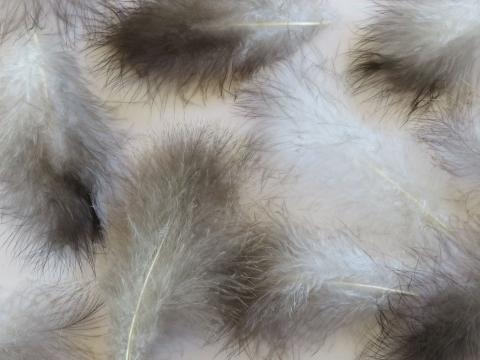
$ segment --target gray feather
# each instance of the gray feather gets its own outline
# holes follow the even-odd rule
[[[353,61],[351,67],[352,82],[357,92],[370,91],[383,101],[399,102],[408,106],[410,112],[441,104],[452,105],[468,102],[472,93],[478,84],[478,74],[477,51],[480,41],[480,23],[478,19],[480,7],[477,1],[471,0],[462,1],[450,0],[432,1],[428,0],[416,1],[380,0],[375,2],[377,6],[376,13],[369,24],[361,29],[359,41],[353,52]]]
[[[249,78],[260,69],[287,57],[298,49],[301,43],[312,36],[325,19],[323,1],[311,0],[294,1],[290,0],[249,0],[245,1],[227,0],[147,0],[112,6],[110,19],[95,32],[94,47],[99,48],[103,56],[99,66],[108,73],[110,85],[123,86],[139,80],[141,85],[146,87],[148,93],[155,96],[162,87],[169,88],[188,99],[197,92],[228,92],[232,84]],[[300,26],[288,23],[305,23]]]
[[[456,176],[474,185],[478,185],[480,178],[480,141],[476,114],[460,109],[454,112],[448,112],[436,113],[431,116],[419,119],[416,126],[416,133],[420,141],[424,142],[430,149],[434,158],[438,165]]]
[[[121,137],[116,135],[109,127],[110,115],[85,85],[81,72],[73,55],[63,49],[55,37],[30,33],[28,37],[5,45],[1,48],[0,69],[0,107],[3,130],[0,136],[0,156],[4,162],[0,168],[1,202],[3,220],[11,223],[11,241],[21,255],[34,257],[42,265],[52,252],[59,255],[71,253],[91,258],[95,248],[101,242],[103,222],[105,216],[102,203],[114,189],[111,178],[118,168]],[[61,257],[68,262],[69,257]]]
[[[191,331],[202,329],[202,338],[212,334],[214,324],[218,322],[215,307],[211,300],[220,281],[222,268],[231,256],[230,252],[231,244],[241,240],[244,235],[234,230],[236,226],[231,224],[241,185],[253,160],[251,140],[235,141],[227,134],[216,134],[207,130],[174,132],[148,149],[135,166],[135,172],[129,186],[125,191],[126,197],[120,200],[110,215],[107,259],[103,267],[99,264],[98,271],[108,307],[111,311],[114,340],[113,349],[116,358],[135,359],[148,358],[155,339],[164,343],[172,327],[187,329]],[[170,323],[173,318],[175,326]]]
[[[85,33],[101,17],[102,2],[111,0],[17,0],[13,1],[9,0],[0,0],[0,39],[5,40],[11,37],[16,38],[22,37],[32,30],[48,32],[60,35],[66,43],[71,43],[81,38]]]
[[[294,224],[284,216],[272,215],[272,221],[264,224],[255,224],[250,230],[249,242],[244,243],[242,250],[228,268],[227,282],[223,284],[220,309],[225,319],[225,330],[233,347],[258,355],[257,350],[267,346],[267,352],[262,358],[282,358],[295,347],[304,347],[313,351],[318,350],[327,338],[341,328],[359,325],[376,316],[377,304],[386,301],[389,291],[395,292],[398,284],[392,270],[374,260],[353,238],[352,234],[337,232],[329,232]]]
[[[398,274],[404,289],[413,295],[404,295],[392,294],[386,304],[380,304],[377,319],[380,330],[360,358],[384,360],[455,360],[459,359],[470,360],[479,358],[480,354],[479,331],[480,327],[479,274],[479,255],[476,242],[478,237],[478,230],[458,234],[460,240],[439,234],[439,247],[435,250],[416,249],[417,267]]]
[[[105,329],[102,324],[105,316],[101,302],[96,295],[93,284],[83,284],[74,283],[58,285],[34,286],[1,298],[0,358],[11,360],[92,360],[101,354],[95,348],[94,341],[103,339],[106,334]]]

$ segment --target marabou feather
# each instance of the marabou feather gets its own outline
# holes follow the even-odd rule
[[[239,279],[238,300],[233,304],[239,309],[231,329],[234,339],[240,340],[240,347],[256,345],[266,339],[270,346],[270,357],[279,357],[303,340],[318,346],[331,333],[365,315],[373,315],[386,292],[362,292],[368,288],[398,289],[402,291],[405,287],[392,270],[382,266],[382,253],[389,253],[389,258],[403,259],[398,267],[414,266],[415,262],[405,250],[411,247],[432,247],[430,238],[433,233],[450,234],[452,218],[465,216],[463,206],[457,207],[454,182],[448,174],[435,167],[415,138],[404,132],[372,127],[354,114],[354,110],[339,101],[346,92],[334,74],[305,56],[301,61],[279,67],[273,73],[260,78],[239,94],[240,111],[252,120],[254,129],[263,137],[269,149],[264,154],[278,170],[285,171],[287,181],[274,185],[282,204],[286,203],[289,210],[288,220],[272,231],[276,236],[269,235],[246,251],[236,273]],[[287,224],[303,223],[313,222],[314,233]],[[337,288],[329,286],[333,283],[349,282],[363,285]]]
[[[250,230],[249,241],[245,242],[238,254],[226,269],[226,282],[221,286],[220,309],[225,321],[224,329],[233,348],[252,354],[253,358],[283,359],[294,348],[305,348],[314,351],[321,347],[327,337],[344,327],[351,328],[356,325],[360,326],[375,316],[378,304],[385,302],[390,293],[401,292],[394,271],[377,261],[359,245],[353,234],[328,231],[292,223],[284,212],[281,216],[273,215],[270,222],[254,225]],[[389,265],[394,266],[394,260]]]
[[[254,159],[251,140],[234,141],[228,133],[215,133],[207,130],[181,131],[176,130],[151,146],[137,163],[125,198],[120,199],[111,214],[108,235],[108,249],[106,263],[98,266],[101,287],[111,314],[114,333],[113,350],[116,359],[140,359],[152,357],[151,353],[155,340],[164,342],[173,326],[194,331],[201,327],[203,336],[213,335],[211,325],[215,324],[216,312],[211,300],[220,280],[221,269],[230,256],[230,244],[245,235],[235,232],[236,226],[230,224],[239,196],[240,186],[248,175],[248,169]]]
[[[459,239],[446,237],[443,233],[439,235],[438,249],[434,250],[417,249],[417,266],[409,271],[399,272],[400,281],[404,284],[404,289],[413,295],[390,294],[387,304],[380,304],[377,319],[380,329],[362,355],[361,359],[396,360],[471,360],[479,358],[480,354],[479,332],[480,328],[479,274],[478,231],[474,231],[468,234],[459,235]]]
[[[90,25],[93,25],[97,19],[100,19],[103,2],[115,1],[113,0],[10,0],[0,0],[0,39],[5,40],[10,37],[19,38],[33,30],[37,31],[58,34],[68,43],[73,42],[82,36]]]
[[[416,132],[420,141],[428,145],[437,164],[459,178],[477,186],[480,182],[480,139],[478,119],[478,111],[474,111],[458,109],[451,112],[446,112],[436,113],[422,118],[417,121]]]
[[[103,223],[105,215],[102,203],[114,189],[111,178],[119,162],[120,137],[110,129],[107,123],[110,119],[108,112],[88,89],[73,55],[62,49],[55,36],[42,36],[30,32],[29,36],[4,45],[0,50],[0,108],[3,130],[0,136],[0,157],[3,163],[0,167],[1,205],[2,220],[9,223],[12,230],[10,240],[22,255],[34,257],[42,265],[52,252],[59,255],[73,253],[90,259],[96,246],[101,243]]]
[[[319,27],[323,26],[326,18],[323,0],[248,0],[244,1],[230,0],[154,0],[138,1],[111,7],[111,15],[95,34],[94,47],[99,48],[101,53],[100,67],[106,71],[111,85],[116,86],[131,85],[132,81],[139,80],[141,85],[146,87],[148,93],[154,96],[161,90],[168,88],[188,99],[197,92],[229,92],[232,83],[249,78],[260,69],[287,57],[298,49],[301,43],[311,37]]]
[[[352,54],[351,75],[354,88],[357,92],[372,91],[380,100],[391,99],[395,102],[406,103],[410,112],[441,104],[458,106],[469,102],[478,85],[478,49],[480,42],[480,4],[474,0],[442,0],[438,1],[424,0],[419,1],[407,0],[376,0],[377,10],[370,23],[361,29],[359,40]]]
[[[8,295],[0,297],[0,358],[11,360],[87,360],[98,359],[101,354],[96,347],[95,341],[103,340],[106,334],[103,322],[105,316],[101,301],[96,294],[92,283],[73,283],[57,285],[31,285]]]
[[[450,176],[433,165],[423,146],[418,145],[415,138],[402,130],[375,128],[356,115],[355,111],[339,100],[346,94],[335,74],[324,67],[308,63],[309,59],[303,59],[301,63],[296,62],[280,67],[273,73],[264,77],[260,77],[240,93],[238,102],[241,112],[251,119],[254,130],[262,136],[267,146],[266,157],[270,158],[271,166],[285,173],[286,182],[275,186],[276,196],[288,203],[290,212],[300,211],[301,215],[314,220],[315,224],[321,226],[347,226],[352,232],[374,244],[379,243],[384,246],[413,243],[423,238],[422,232],[426,223],[438,229],[448,228],[450,215],[461,216],[461,208],[456,208],[453,182]],[[431,175],[435,173],[436,183],[432,184]],[[391,243],[386,243],[385,239],[390,239]]]

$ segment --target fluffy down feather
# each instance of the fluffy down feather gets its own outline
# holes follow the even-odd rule
[[[150,358],[154,340],[162,342],[169,336],[169,331],[172,327],[194,331],[200,326],[204,338],[216,321],[215,308],[210,301],[221,280],[221,269],[231,256],[230,244],[241,240],[245,235],[235,230],[238,226],[230,224],[238,199],[240,186],[248,174],[248,169],[253,160],[251,140],[235,142],[228,134],[216,134],[206,130],[173,132],[150,148],[137,163],[125,198],[121,199],[111,213],[107,257],[104,266],[99,264],[98,271],[101,286],[111,313],[113,332],[113,350],[115,358],[132,359]]]
[[[293,224],[284,215],[273,215],[271,222],[251,226],[249,241],[244,243],[237,257],[226,268],[227,280],[222,286],[220,310],[225,320],[225,330],[232,346],[251,353],[258,357],[257,350],[261,349],[262,358],[282,358],[295,347],[317,350],[329,335],[344,327],[351,327],[373,319],[377,310],[377,304],[385,302],[390,292],[396,293],[398,284],[395,274],[390,269],[375,261],[373,257],[362,249],[352,234],[326,231]],[[266,344],[268,353],[263,353]],[[389,265],[394,266],[393,260]]]
[[[299,44],[310,37],[325,20],[323,0],[248,0],[244,1],[230,0],[152,0],[138,1],[111,7],[112,16],[96,33],[95,47],[99,48],[103,54],[99,65],[107,71],[110,83],[115,86],[121,86],[133,80],[141,80],[151,94],[156,95],[162,86],[168,86],[188,99],[196,92],[229,91],[232,82],[246,79],[262,68],[286,57],[299,48]]]
[[[407,101],[411,112],[439,104],[439,100],[446,100],[446,105],[458,105],[469,101],[469,96],[478,86],[478,50],[480,42],[480,4],[474,0],[448,0],[434,1],[428,0],[416,1],[380,0],[376,2],[378,9],[370,24],[361,29],[359,41],[353,53],[351,72],[353,84],[357,91],[371,90],[382,100],[393,96],[394,101],[402,102]]]
[[[44,263],[50,253],[84,255],[89,259],[102,237],[102,225],[105,215],[101,203],[114,190],[110,178],[117,168],[120,137],[114,134],[105,123],[111,119],[107,112],[87,88],[73,56],[62,48],[53,36],[40,36],[30,33],[28,37],[1,47],[0,64],[0,106],[2,130],[0,137],[0,157],[2,161],[0,168],[1,204],[3,220],[12,224],[11,240],[21,255],[32,256],[40,263]]]
[[[280,67],[271,75],[260,77],[239,94],[240,111],[251,119],[255,131],[263,136],[268,150],[265,154],[272,166],[285,174],[286,181],[279,185],[273,184],[277,197],[288,204],[289,211],[312,220],[314,224],[323,227],[348,227],[355,235],[389,251],[410,243],[415,245],[424,238],[423,231],[426,224],[438,229],[448,228],[451,215],[463,217],[462,209],[456,200],[454,182],[450,176],[434,166],[424,148],[416,143],[416,139],[399,130],[374,128],[355,115],[352,110],[338,100],[344,96],[342,85],[329,70],[303,59],[303,63],[295,63]],[[434,185],[431,181],[433,175],[437,180]]]
[[[438,250],[430,252],[420,249],[417,253],[418,261],[414,270],[399,273],[400,280],[403,284],[405,290],[412,295],[390,294],[388,303],[380,305],[377,319],[381,330],[360,358],[384,360],[454,360],[458,359],[471,360],[479,358],[480,354],[479,334],[480,329],[479,272],[480,274],[478,246],[478,230],[464,236],[464,242],[441,235]]]
[[[479,185],[480,175],[480,138],[477,119],[479,113],[458,110],[454,112],[438,113],[431,116],[422,118],[418,123],[417,128],[417,133],[420,140],[428,145],[432,151],[435,159],[439,165],[456,176],[474,183],[475,185]]]
[[[67,359],[76,360],[89,360],[96,359],[101,354],[95,348],[95,339],[102,339],[106,334],[101,330],[104,317],[102,303],[97,297],[92,284],[83,284],[74,283],[59,285],[34,286],[30,284],[29,288],[1,298],[0,315],[0,358],[12,360],[63,360]]]
[[[339,101],[344,95],[342,84],[337,82],[336,75],[304,56],[301,61],[279,67],[275,73],[260,78],[239,94],[240,111],[249,117],[258,133],[262,135],[270,151],[265,154],[278,169],[285,171],[285,178],[293,179],[277,186],[274,190],[282,189],[281,204],[287,203],[289,222],[295,224],[298,218],[303,225],[305,218],[315,225],[313,232],[280,222],[263,240],[245,249],[246,254],[239,261],[237,298],[233,304],[238,314],[233,322],[233,338],[239,338],[241,347],[266,339],[270,345],[272,357],[279,356],[301,340],[310,340],[316,345],[337,329],[369,313],[375,314],[377,303],[382,304],[382,292],[358,291],[369,287],[357,289],[331,287],[331,283],[349,282],[402,290],[407,286],[374,259],[382,259],[382,253],[389,253],[388,258],[403,259],[398,268],[414,267],[417,261],[405,251],[408,247],[433,248],[435,243],[432,233],[450,233],[451,218],[464,216],[465,209],[456,203],[454,181],[448,174],[433,166],[429,157],[412,136],[399,130],[373,128],[354,115],[353,111]],[[433,185],[432,176],[437,180]]]
[[[83,34],[86,26],[93,25],[97,17],[101,16],[102,1],[115,1],[113,0],[4,0],[0,0],[0,39],[4,40],[10,36],[20,37],[32,30],[43,31],[60,34],[65,41],[73,41]]]

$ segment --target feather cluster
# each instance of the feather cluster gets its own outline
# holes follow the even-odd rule
[[[179,335],[191,334],[205,342],[220,341],[231,354],[245,352],[259,359],[287,359],[295,347],[315,351],[339,330],[362,329],[360,359],[425,360],[479,359],[480,260],[477,204],[465,204],[465,199],[478,191],[480,145],[473,93],[477,83],[477,55],[480,5],[475,1],[376,1],[377,12],[360,33],[346,84],[313,47],[305,46],[327,18],[324,2],[317,0],[105,0],[0,0],[0,103],[2,131],[0,135],[0,180],[2,225],[7,224],[9,240],[18,252],[43,265],[52,256],[82,264],[85,257],[96,269],[95,282],[39,286],[7,297],[0,291],[0,358],[18,360],[157,359],[157,351]],[[114,86],[144,88],[153,96],[173,90],[183,101],[199,93],[227,92],[244,82],[236,93],[237,116],[248,120],[247,130],[224,130],[219,126],[174,126],[146,139],[127,161],[129,143],[114,126],[112,112],[89,87],[78,51],[80,42],[100,52],[99,65]],[[343,99],[352,84],[355,91],[367,90],[405,106],[414,123],[401,129],[385,128],[367,121]],[[105,354],[93,348],[87,336],[98,337],[108,347]],[[419,116],[416,110],[429,109]]]
[[[302,57],[291,65],[285,66],[245,87],[239,97],[240,108],[248,118],[257,122],[269,150],[270,163],[296,180],[283,189],[284,201],[295,210],[262,225],[264,236],[255,239],[233,265],[231,291],[235,300],[233,310],[226,308],[227,331],[240,349],[256,349],[268,343],[267,358],[283,358],[296,344],[315,349],[339,329],[357,324],[364,326],[397,298],[410,299],[412,292],[409,286],[410,277],[417,276],[415,265],[418,257],[410,254],[409,248],[435,248],[441,235],[449,232],[449,217],[459,215],[449,201],[440,199],[454,197],[455,190],[448,185],[447,176],[433,166],[423,168],[429,159],[412,137],[399,133],[391,134],[367,126],[338,100],[342,87],[335,75],[324,67],[313,67]],[[297,215],[315,222],[317,226],[312,228],[303,219],[298,226],[294,220]],[[439,186],[434,187],[430,182],[432,173],[438,174]]]

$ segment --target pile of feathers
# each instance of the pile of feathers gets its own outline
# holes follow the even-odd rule
[[[355,344],[350,359],[403,360],[480,360],[480,102],[476,94],[480,87],[480,2],[471,0],[0,0],[0,219],[2,255],[18,265],[18,280],[3,264],[0,291],[0,360],[146,360],[173,359],[174,347],[216,345],[222,351],[210,358],[231,358],[243,353],[253,359],[303,359],[317,353],[324,359],[337,358],[322,350],[340,333]]]

